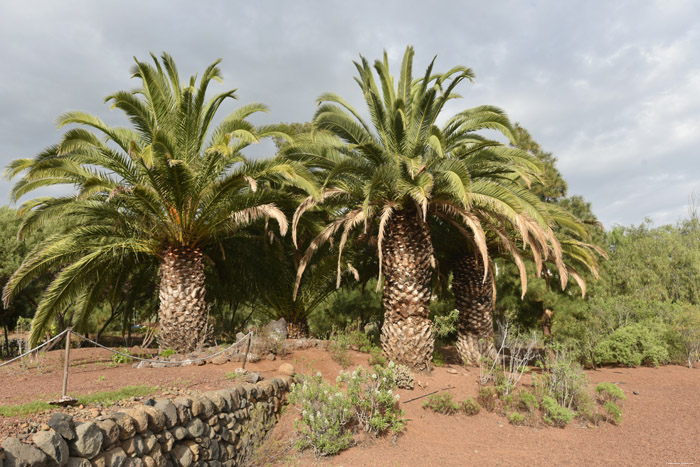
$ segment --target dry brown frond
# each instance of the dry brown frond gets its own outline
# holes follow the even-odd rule
[[[273,204],[270,203],[252,207],[231,213],[231,217],[236,227],[244,226],[264,217],[267,218],[272,218],[276,220],[279,226],[280,233],[282,236],[286,235],[288,227],[288,222],[286,217],[282,211]]]
[[[312,196],[307,197],[299,206],[294,213],[292,223],[292,238],[294,246],[298,249],[297,238],[297,231],[298,223],[302,215],[307,211],[311,209],[327,199],[338,194],[347,193],[341,189],[333,188],[331,189],[323,190],[318,201]]]

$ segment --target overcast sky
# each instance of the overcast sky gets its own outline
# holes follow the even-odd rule
[[[419,74],[437,54],[436,69],[444,71],[458,64],[470,66],[478,76],[474,85],[464,84],[459,91],[465,97],[451,106],[451,111],[487,103],[504,108],[512,119],[522,124],[545,150],[553,152],[572,193],[583,195],[606,226],[637,224],[649,216],[658,224],[672,223],[686,215],[689,194],[700,195],[700,1],[429,1],[171,1],[24,1],[0,2],[0,162],[3,166],[16,157],[31,157],[60,139],[55,124],[56,117],[67,110],[87,110],[116,125],[124,120],[102,102],[107,94],[138,85],[128,77],[134,56],[146,60],[149,52],[169,52],[176,59],[181,77],[199,73],[216,58],[223,58],[224,85],[216,89],[238,88],[239,103],[265,102],[272,112],[257,122],[310,120],[316,96],[326,91],[336,91],[358,105],[360,100],[352,61],[363,55],[372,60],[380,57],[384,48],[396,62],[408,44],[415,45],[414,73]],[[8,203],[9,181],[1,181],[0,202]]]

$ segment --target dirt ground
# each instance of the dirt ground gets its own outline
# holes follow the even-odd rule
[[[609,368],[587,372],[592,385],[602,381],[615,382],[625,391],[624,420],[620,426],[605,424],[593,428],[574,421],[564,429],[546,427],[536,428],[511,426],[503,416],[483,411],[474,417],[438,415],[421,409],[423,399],[407,402],[413,398],[438,390],[448,390],[457,401],[478,394],[478,368],[465,369],[454,365],[447,365],[415,378],[427,387],[398,391],[408,420],[407,430],[394,441],[392,437],[361,441],[358,445],[334,457],[317,460],[309,453],[299,453],[290,447],[295,433],[293,426],[296,410],[290,406],[257,459],[261,465],[376,466],[551,465],[659,465],[700,464],[700,368],[669,366],[654,368]],[[240,362],[177,368],[152,368],[134,369],[128,363],[113,367],[109,352],[99,349],[75,349],[70,352],[72,362],[67,392],[74,396],[115,389],[128,385],[143,384],[158,386],[157,393],[222,388],[234,383],[225,376],[239,366]],[[60,396],[63,351],[58,350],[47,353],[40,369],[23,369],[18,363],[0,369],[0,407],[38,400],[47,401]],[[274,361],[265,360],[247,365],[248,370],[260,372],[265,377],[273,376],[282,362],[290,362],[300,372],[319,371],[332,382],[341,369],[324,350],[313,348],[295,352]],[[18,431],[22,425],[48,418],[46,413],[24,417],[0,418],[0,440]],[[367,364],[367,355],[351,351],[353,365]]]

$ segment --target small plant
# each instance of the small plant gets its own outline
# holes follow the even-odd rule
[[[448,415],[456,414],[460,409],[460,404],[454,401],[452,395],[446,392],[442,393],[434,394],[428,397],[426,401],[424,401],[422,407],[425,409],[429,409],[437,413]]]
[[[604,406],[607,420],[616,425],[619,425],[622,421],[622,411],[618,405],[612,401],[607,401]]]
[[[98,375],[97,381],[100,382],[105,381],[106,377],[104,375],[100,375],[99,377]]]
[[[485,409],[489,412],[493,412],[495,410],[496,404],[498,400],[498,395],[494,387],[485,386],[480,388],[477,399],[479,404]]]
[[[323,381],[321,374],[317,372],[317,376],[302,376],[302,382],[293,385],[289,397],[290,403],[299,405],[302,417],[295,425],[302,435],[296,444],[299,450],[311,448],[316,456],[333,455],[351,446],[352,442],[352,434],[351,427],[354,417],[352,406],[349,401],[340,390],[340,388]]]
[[[535,395],[525,390],[521,390],[521,391],[517,393],[516,398],[517,403],[516,405],[518,410],[531,414],[535,413],[536,410],[539,409],[539,405],[537,399]]]
[[[372,372],[364,371],[361,367],[351,373],[341,371],[334,385],[324,382],[320,373],[315,376],[301,376],[302,382],[293,385],[289,398],[290,403],[299,405],[302,417],[296,424],[302,436],[297,443],[297,449],[312,448],[316,456],[332,455],[352,445],[353,427],[358,426],[365,431],[377,436],[387,432],[400,433],[406,426],[402,411],[397,407],[398,395],[392,394],[395,387],[394,365],[391,361],[386,367],[375,366]],[[344,382],[347,386],[347,392],[343,392],[341,386]]]
[[[445,364],[445,360],[444,356],[439,350],[435,349],[433,355],[433,364],[437,367],[443,367]]]
[[[401,389],[408,389],[410,390],[414,389],[415,382],[413,374],[407,366],[403,365],[397,365],[395,369],[395,378],[397,387]]]
[[[559,405],[556,400],[546,395],[542,400],[543,418],[546,423],[559,427],[565,427],[574,418],[574,413],[567,408]]]
[[[602,382],[597,385],[595,389],[599,399],[604,402],[607,401],[612,401],[614,402],[622,400],[626,400],[624,393],[621,388],[613,383],[607,382]]]
[[[387,363],[387,358],[383,355],[380,347],[376,346],[372,346],[369,351],[370,356],[369,357],[368,362],[371,366],[378,365],[385,366]]]
[[[347,368],[352,362],[348,353],[349,347],[346,339],[344,339],[342,335],[338,335],[331,339],[331,342],[328,348],[332,360],[339,364],[343,369]]]
[[[466,415],[471,416],[477,415],[480,411],[481,408],[478,403],[474,401],[471,397],[467,397],[461,404],[461,409]]]
[[[406,421],[402,417],[403,411],[397,408],[398,395],[392,392],[396,389],[395,372],[396,365],[390,361],[387,367],[375,366],[372,373],[365,371],[360,367],[351,373],[347,372],[340,374],[336,381],[347,383],[347,395],[353,408],[357,422],[363,430],[377,436],[389,431],[396,434],[404,430]]]
[[[133,359],[129,357],[130,353],[127,349],[123,348],[119,348],[118,350],[121,354],[114,353],[112,356],[112,362],[115,364],[124,364],[129,363],[133,361]],[[125,355],[120,355],[123,354]]]
[[[164,349],[160,354],[162,357],[167,358],[176,353],[176,351],[172,349]]]
[[[512,424],[516,426],[519,426],[524,425],[525,421],[525,416],[517,412],[513,412],[507,415],[507,417],[508,421]]]
[[[226,372],[225,376],[227,380],[239,381],[243,381],[245,378],[245,374],[241,372],[237,372],[233,371],[235,372]]]

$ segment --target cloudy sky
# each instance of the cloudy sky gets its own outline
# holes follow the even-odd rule
[[[477,82],[461,87],[462,98],[451,110],[483,104],[498,105],[530,131],[544,149],[553,152],[573,194],[584,195],[606,226],[638,224],[647,216],[657,224],[671,223],[686,215],[689,194],[700,195],[700,1],[537,1],[256,1],[32,1],[0,2],[0,162],[3,166],[16,157],[31,157],[60,138],[54,119],[68,109],[93,112],[112,124],[121,124],[125,120],[102,103],[105,95],[137,85],[128,77],[134,56],[147,60],[149,51],[173,54],[182,77],[200,72],[216,58],[223,58],[224,88],[238,88],[239,103],[264,102],[273,110],[257,122],[310,120],[315,98],[324,91],[334,91],[359,104],[352,63],[360,54],[375,60],[386,49],[392,59],[399,60],[407,44],[416,46],[415,72],[424,69],[433,55],[438,55],[436,69],[444,71],[459,63],[475,69]],[[0,203],[8,203],[9,181],[0,181]]]

